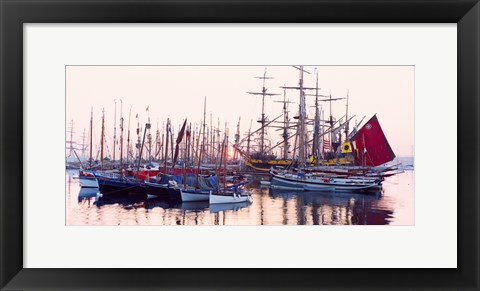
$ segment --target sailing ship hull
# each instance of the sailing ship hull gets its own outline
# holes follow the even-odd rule
[[[181,196],[181,200],[185,202],[202,201],[209,201],[211,191],[195,190],[190,190],[186,189],[188,190],[180,190]]]
[[[124,181],[111,179],[100,178],[97,179],[99,186],[100,194],[105,195],[154,195],[160,198],[169,198],[169,190],[167,186],[159,184],[139,182]]]
[[[358,176],[363,176],[367,178],[383,178],[391,176],[400,173],[397,166],[382,167],[382,166],[373,167],[367,166],[355,166],[352,165],[348,166],[317,166],[313,167],[305,168],[306,173],[314,173],[333,175],[338,177],[342,177],[347,178]]]
[[[314,184],[310,185],[301,181],[299,181],[295,179],[290,179],[279,177],[273,176],[272,179],[271,184],[271,188],[273,189],[290,190],[299,190],[306,191],[304,190],[317,191],[331,191],[335,190],[335,188],[330,186],[324,185],[316,185]]]
[[[376,179],[369,179],[357,178],[353,179],[337,178],[304,177],[300,177],[292,174],[280,175],[272,173],[272,183],[271,188],[277,189],[290,190],[317,191],[349,191],[347,192],[381,190],[381,181]]]
[[[250,169],[255,171],[264,172],[269,172],[271,168],[283,169],[291,165],[292,164],[292,160],[282,159],[248,159],[246,160],[245,161],[245,165]]]
[[[180,189],[171,187],[168,188],[169,196],[170,201],[176,201],[181,202],[182,200]]]
[[[238,194],[233,192],[219,193],[215,193],[211,192],[209,196],[209,200],[210,204],[215,204],[234,203],[250,201],[251,197],[248,195],[242,194]]]
[[[268,187],[272,184],[271,183],[270,181],[260,180],[260,187]]]
[[[99,186],[96,178],[87,176],[79,175],[79,182],[81,187],[84,188],[98,188],[98,186]]]
[[[141,180],[149,180],[156,177],[161,171],[159,170],[140,170],[138,173],[138,177],[136,171],[127,171],[127,174]]]
[[[141,170],[138,172],[138,176],[137,177],[137,172],[132,170],[127,171],[127,175],[132,176],[138,179],[143,180],[151,180],[157,177],[159,174],[164,172],[169,174],[170,175],[178,175],[191,174],[195,174],[200,171],[196,170],[198,169],[190,168],[184,169],[176,167],[174,168],[168,168],[165,172],[163,168],[160,170]],[[203,171],[201,170],[206,171],[205,169],[201,169],[200,172]]]

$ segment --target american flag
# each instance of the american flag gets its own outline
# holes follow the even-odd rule
[[[323,149],[324,151],[328,151],[330,148],[329,141],[327,140],[323,140]]]

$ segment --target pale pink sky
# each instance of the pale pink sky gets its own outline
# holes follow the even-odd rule
[[[172,119],[175,130],[179,128],[185,117],[193,124],[198,124],[203,117],[203,99],[207,96],[207,126],[212,113],[215,128],[219,117],[222,130],[226,121],[229,125],[231,142],[240,116],[241,120],[240,128],[242,135],[248,131],[252,120],[252,131],[258,127],[257,121],[261,114],[261,97],[247,94],[246,91],[261,92],[262,81],[253,77],[262,76],[266,67],[267,75],[276,79],[266,81],[268,92],[282,95],[266,98],[266,112],[271,120],[282,113],[282,104],[271,102],[283,100],[283,90],[279,86],[297,86],[299,77],[298,71],[290,66],[67,66],[66,71],[66,121],[67,131],[72,118],[74,122],[74,140],[78,143],[82,142],[81,135],[85,127],[88,136],[91,107],[94,112],[94,149],[99,143],[100,137],[102,108],[105,108],[105,119],[107,140],[110,144],[110,155],[113,136],[115,99],[117,99],[117,139],[120,134],[120,98],[123,102],[125,138],[128,127],[129,109],[132,108],[131,121],[131,133],[136,140],[137,112],[142,125],[147,121],[147,113],[145,109],[149,106],[154,138],[157,122],[161,128],[168,117]],[[414,66],[304,66],[312,74],[304,76],[304,86],[315,87],[316,78],[314,72],[317,67],[319,79],[320,94],[328,95],[331,91],[332,97],[345,97],[349,89],[349,116],[355,115],[358,122],[366,114],[365,122],[376,113],[393,150],[401,156],[411,156],[414,143]],[[291,118],[298,112],[299,93],[295,90],[287,90],[287,98],[296,104],[289,104]],[[339,118],[345,114],[346,99],[332,103],[333,115]],[[314,97],[307,97],[307,113],[309,118],[314,118]],[[280,141],[279,132],[270,129],[269,137]],[[324,105],[325,117],[329,114],[328,102],[320,102]]]

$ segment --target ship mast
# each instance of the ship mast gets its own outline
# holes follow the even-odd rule
[[[147,130],[150,130],[151,126],[151,125],[149,122],[145,124],[145,127],[142,141],[140,149],[139,158],[140,156],[137,166],[136,176],[137,180],[139,176],[139,171],[140,167],[141,159],[142,154],[145,141],[145,138]]]
[[[123,115],[123,102],[121,98],[120,100],[121,104],[120,115],[120,128],[121,132],[120,139],[120,170],[123,170],[123,120],[124,122]]]
[[[141,130],[139,120],[138,113],[136,114],[137,122],[137,131],[136,129],[137,135],[137,139],[136,148],[138,151],[137,153],[139,161],[141,160],[140,151],[141,142],[140,137]]]
[[[309,72],[303,69],[303,66],[295,66],[293,67],[300,71],[299,83],[299,87],[289,87],[285,86],[280,88],[299,90],[300,94],[299,114],[298,119],[297,135],[296,140],[298,139],[299,145],[298,147],[299,151],[299,170],[301,171],[305,166],[305,162],[306,146],[305,141],[307,140],[306,133],[306,107],[305,96],[312,94],[305,94],[305,90],[318,90],[318,85],[314,88],[309,87],[305,87],[303,81],[304,73],[310,74]],[[314,96],[322,96],[317,94]],[[320,100],[316,99],[319,101],[326,101],[324,100]],[[297,148],[295,145],[294,150]]]
[[[167,171],[167,166],[168,150],[169,136],[170,124],[170,120],[171,119],[167,118],[166,130],[165,134],[166,138],[165,147],[164,166],[164,172],[166,175]]]
[[[200,167],[202,158],[202,154],[204,150],[205,136],[206,117],[206,95],[204,98],[204,114],[203,125],[202,140],[202,144],[200,148],[200,151],[198,159],[198,166],[196,176],[196,178],[194,190],[196,191],[198,182],[198,179],[200,171]],[[217,178],[217,184],[218,182],[218,176]]]
[[[348,108],[349,94],[349,90],[347,90],[347,95],[346,99],[347,97],[346,106],[346,116],[347,124],[345,126],[345,137],[348,142],[349,129],[348,114]]]
[[[156,136],[155,141],[155,152],[154,159],[158,161],[159,159],[158,157],[160,149],[160,133],[158,125],[158,120],[157,122]]]
[[[233,159],[236,160],[238,152],[237,148],[240,146],[240,124],[241,118],[240,116],[237,124],[237,128],[235,136],[235,140],[234,155]]]
[[[284,144],[283,149],[283,159],[288,159],[288,153],[289,145],[288,141],[289,137],[288,131],[289,129],[289,124],[288,109],[287,104],[292,103],[294,102],[287,101],[286,96],[286,85],[284,85],[284,96],[283,101],[273,101],[279,103],[283,103],[283,115],[284,119],[282,123],[282,127],[281,128],[283,131],[281,135],[283,139],[282,145],[283,144]],[[278,143],[277,145],[269,149],[272,149],[279,145]]]
[[[190,165],[191,146],[191,138],[194,133],[192,131],[192,125],[190,121],[189,125],[188,130],[189,135],[188,133],[187,137],[186,142],[188,142],[187,153],[187,164]]]
[[[202,151],[205,151],[205,138],[206,122],[206,95],[204,98],[204,113],[203,124],[202,141],[202,145],[200,154],[202,154]]]
[[[214,158],[214,133],[212,119],[212,112],[210,112],[210,118],[209,137],[207,138],[209,145],[209,151],[208,149],[209,155],[209,164]]]
[[[101,138],[101,171],[105,170],[104,169],[104,109],[102,109],[102,121]]]
[[[151,164],[151,156],[152,142],[152,138],[150,130],[150,128],[148,128],[147,141],[148,139],[149,148],[148,155],[148,159],[145,159],[149,161],[149,164]],[[149,106],[147,106],[146,111],[147,111],[148,123],[149,125],[150,123]]]
[[[84,130],[82,134],[82,138],[81,151],[81,157],[84,158],[85,158],[85,153],[86,147],[85,140],[86,134],[86,130],[84,127]]]
[[[72,155],[74,148],[74,146],[72,146],[76,143],[73,140],[73,132],[74,134],[73,128],[74,122],[72,118],[70,126],[70,130],[66,132],[70,133],[70,141],[67,141],[67,142],[69,145],[69,153],[68,157],[70,157]]]
[[[129,160],[130,144],[130,128],[131,112],[132,107],[131,105],[129,112],[128,128],[127,141],[127,164],[129,164]]]
[[[316,83],[315,104],[315,116],[314,127],[313,148],[313,152],[315,160],[315,166],[316,164],[317,166],[320,153],[319,146],[320,123],[320,116],[318,98],[318,72],[317,68],[315,68],[316,78]]]
[[[317,89],[315,88],[310,88],[304,87],[303,79],[304,73],[310,74],[309,72],[304,70],[302,66],[294,66],[299,72],[299,87],[289,87],[285,86],[281,88],[299,90],[299,105],[298,130],[299,134],[298,138],[299,144],[299,171],[305,168],[305,142],[306,138],[305,133],[306,108],[305,99],[305,94],[304,90],[311,89]]]
[[[299,79],[300,105],[299,119],[300,127],[299,152],[299,157],[300,161],[299,166],[300,170],[304,168],[305,166],[305,132],[305,118],[306,112],[305,97],[303,89],[303,72],[304,74],[303,66],[300,66],[300,81]]]
[[[284,154],[283,158],[286,159],[288,159],[288,151],[289,147],[288,140],[288,131],[289,125],[288,110],[286,96],[286,89],[284,89],[284,104],[283,108],[284,112],[284,129],[283,133],[284,145]]]
[[[316,107],[318,107],[318,102],[329,102],[330,115],[328,121],[326,121],[322,118],[320,118],[325,124],[325,122],[329,124],[330,126],[329,139],[330,137],[329,145],[330,149],[333,149],[332,139],[332,135],[333,127],[335,123],[333,120],[332,109],[332,101],[336,101],[344,99],[346,99],[345,97],[337,98],[332,98],[331,91],[328,96],[319,94],[318,95],[318,91],[315,95],[309,94],[304,94],[310,96],[315,96],[316,98]],[[327,99],[318,99],[318,97],[327,97]],[[317,88],[314,89],[318,90],[319,89],[317,85]],[[317,83],[318,85],[318,76],[317,78]],[[321,136],[324,137],[324,135]],[[323,149],[323,144],[322,147]]]
[[[118,100],[114,99],[115,106],[114,117],[114,132],[113,149],[113,163],[115,163],[115,158],[116,142],[116,109],[117,101]]]
[[[89,161],[90,169],[92,169],[92,153],[93,135],[93,106],[91,109],[90,132],[90,140],[89,157]]]
[[[250,151],[251,133],[252,119],[251,122],[250,127],[248,132],[247,147],[247,152],[246,150],[247,156],[250,156]]]
[[[262,97],[262,112],[261,119],[258,121],[261,123],[260,142],[260,151],[259,151],[263,156],[265,153],[265,125],[266,121],[265,110],[265,97],[268,96],[273,96],[278,95],[280,94],[267,93],[267,89],[265,86],[265,80],[268,79],[275,79],[272,77],[266,77],[267,71],[266,67],[265,70],[263,77],[255,77],[255,78],[264,80],[263,81],[262,92],[247,92],[248,94],[257,95],[261,95]]]
[[[223,177],[224,179],[223,184],[224,188],[223,191],[225,194],[226,190],[226,183],[227,167],[228,149],[228,135],[227,124],[225,121],[225,126],[224,145],[224,150],[223,148],[224,154],[224,161]]]

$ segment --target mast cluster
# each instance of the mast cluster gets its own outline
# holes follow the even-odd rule
[[[177,127],[169,117],[160,127],[157,121],[156,130],[152,129],[149,106],[146,107],[147,120],[146,124],[141,124],[138,112],[135,117],[137,121],[136,133],[137,137],[132,136],[131,128],[132,110],[131,105],[128,114],[128,123],[124,120],[123,99],[114,99],[113,146],[107,142],[105,127],[105,109],[102,110],[99,152],[95,156],[94,147],[94,116],[92,107],[90,119],[90,136],[88,146],[85,142],[85,130],[82,145],[82,157],[85,156],[87,147],[89,156],[86,164],[89,169],[97,166],[101,168],[137,169],[141,167],[161,169],[166,172],[176,166],[195,167],[200,171],[200,165],[216,165],[218,157],[225,157],[229,152],[228,146],[232,146],[231,160],[239,161],[240,157],[261,160],[277,159],[276,153],[279,149],[280,159],[296,161],[299,168],[304,168],[307,163],[321,164],[323,160],[334,159],[338,162],[342,141],[349,141],[358,128],[358,123],[350,130],[349,124],[353,117],[349,116],[348,109],[349,91],[345,97],[332,97],[332,94],[320,94],[318,72],[315,67],[315,87],[305,86],[305,75],[312,74],[301,66],[294,66],[298,73],[298,84],[294,86],[280,86],[283,90],[282,99],[272,101],[283,104],[281,114],[270,119],[266,112],[266,97],[276,97],[282,94],[268,92],[267,81],[275,78],[267,75],[266,68],[262,76],[254,78],[262,80],[261,91],[248,91],[247,94],[261,96],[261,110],[258,122],[260,126],[256,129],[251,125],[246,135],[242,139],[240,127],[241,118],[239,115],[233,142],[228,141],[228,124],[221,130],[219,118],[215,126],[211,112],[207,124],[206,101],[205,96],[203,119],[198,123],[188,123],[186,118]],[[346,99],[345,115],[336,120],[332,113],[332,102]],[[289,101],[288,91],[298,91],[298,110],[292,120],[289,115],[290,105],[295,102]],[[269,127],[279,131],[280,141],[272,144],[266,137]],[[314,96],[315,117],[311,118],[307,115],[307,100],[308,96]],[[70,157],[75,149],[73,138],[73,119],[68,133],[71,139],[67,143]],[[328,102],[329,113],[327,119],[322,102]],[[119,115],[117,118],[117,104],[119,100]],[[117,121],[119,125],[119,135],[117,135]],[[114,153],[110,159],[110,152]]]

